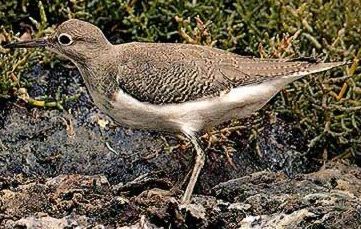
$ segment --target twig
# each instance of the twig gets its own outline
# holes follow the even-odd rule
[[[105,142],[105,144],[109,151],[110,151],[118,156],[120,154],[110,146],[108,142]]]
[[[30,104],[31,105],[41,107],[57,107],[62,110],[63,109],[62,104],[63,104],[70,101],[74,101],[79,98],[79,96],[81,95],[77,94],[69,97],[67,97],[58,101],[54,101],[50,102],[43,100],[37,100],[32,98],[28,98],[26,102]]]

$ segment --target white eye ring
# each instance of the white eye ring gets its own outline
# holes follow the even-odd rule
[[[58,37],[58,41],[60,45],[62,45],[67,46],[72,44],[73,43],[73,39],[72,38],[69,34],[65,33],[61,33]]]

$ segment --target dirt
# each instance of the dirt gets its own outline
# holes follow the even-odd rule
[[[33,108],[20,101],[1,101],[0,107],[0,228],[162,228],[302,228],[306,227],[323,228],[357,228],[361,219],[360,190],[361,171],[359,167],[339,162],[326,167],[303,153],[307,140],[303,139],[302,134],[286,121],[265,112],[259,122],[261,126],[254,146],[249,140],[250,130],[230,137],[237,149],[229,159],[222,149],[206,147],[207,160],[196,187],[194,198],[191,205],[181,206],[179,201],[185,186],[183,182],[192,165],[192,151],[186,142],[165,134],[128,129],[117,126],[94,106],[89,97],[77,70],[66,63],[62,68],[48,69],[39,66],[27,75],[34,86],[29,92],[30,96],[55,95],[58,90],[62,96],[81,95],[78,100],[64,104],[64,110],[49,108]],[[243,121],[241,125],[249,125],[255,122],[251,119]],[[168,150],[178,145],[176,150]]]

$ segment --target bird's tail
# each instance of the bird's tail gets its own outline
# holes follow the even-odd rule
[[[342,62],[338,62],[320,63],[322,62],[317,63],[313,63],[309,65],[300,71],[292,73],[293,74],[287,75],[284,77],[286,78],[300,78],[304,76],[320,72],[326,71],[331,69],[349,64],[350,64],[350,62],[344,61]]]

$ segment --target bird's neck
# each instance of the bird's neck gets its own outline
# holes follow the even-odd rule
[[[110,48],[110,50],[106,52],[100,53],[92,58],[85,62],[75,63],[79,70],[82,76],[89,91],[100,94],[108,96],[115,92],[116,88],[116,78],[118,71],[116,57],[114,56],[115,52],[112,52]]]

